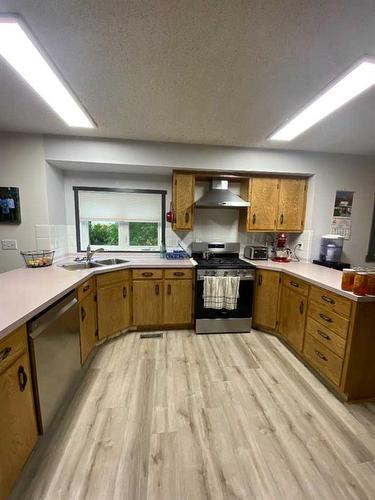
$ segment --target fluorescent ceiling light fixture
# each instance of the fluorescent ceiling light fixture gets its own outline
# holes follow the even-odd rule
[[[88,115],[82,108],[69,90],[49,64],[26,31],[21,20],[17,17],[0,16],[0,54],[26,81],[66,123],[69,127],[94,128],[94,123]]]
[[[342,78],[332,85],[298,114],[283,126],[270,136],[268,140],[277,141],[290,141],[345,104],[375,84],[375,60],[367,58],[360,61],[356,66],[342,77]]]

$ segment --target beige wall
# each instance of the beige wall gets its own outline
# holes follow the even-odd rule
[[[48,210],[46,190],[46,179],[43,140],[41,136],[5,134],[0,134],[0,186],[17,186],[20,190],[21,215],[22,221],[20,225],[0,224],[0,239],[16,239],[20,250],[26,250],[35,249],[35,224],[48,224]],[[0,245],[0,272],[2,272],[22,266],[24,261],[17,250],[2,250]]]

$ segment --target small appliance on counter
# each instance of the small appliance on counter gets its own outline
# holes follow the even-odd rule
[[[291,256],[292,252],[291,252],[290,248],[287,247],[287,235],[284,233],[278,233],[276,238],[275,249],[275,258],[274,256],[272,260],[278,262],[288,262],[291,260]]]
[[[267,246],[266,246],[247,245],[249,246],[245,246],[244,251],[244,257],[251,260],[268,260],[268,250]]]
[[[344,238],[342,236],[333,234],[328,234],[321,237],[320,251],[319,260],[325,262],[336,263],[340,263],[343,249]]]

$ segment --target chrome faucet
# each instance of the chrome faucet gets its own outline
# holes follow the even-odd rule
[[[88,245],[86,251],[86,260],[87,262],[91,262],[93,255],[97,252],[101,252],[105,251],[104,248],[101,248],[91,251],[91,247],[92,246]]]

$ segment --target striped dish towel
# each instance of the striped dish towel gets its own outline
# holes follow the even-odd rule
[[[239,293],[240,277],[217,277],[205,276],[204,279],[203,295],[204,303],[204,308],[221,309],[233,310],[237,308],[237,301],[239,297]]]

